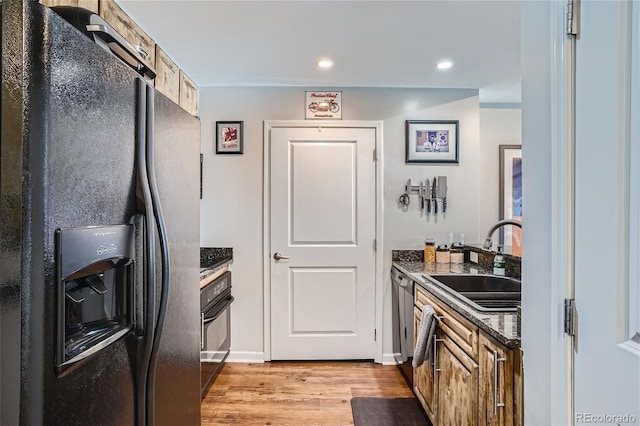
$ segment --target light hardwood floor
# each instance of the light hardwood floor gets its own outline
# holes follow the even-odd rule
[[[384,366],[370,362],[270,362],[262,364],[226,363],[202,402],[202,425],[222,425],[226,424],[241,425],[319,425],[336,426],[353,424],[350,401],[352,397],[366,396],[381,397],[412,397],[413,394],[396,366]]]

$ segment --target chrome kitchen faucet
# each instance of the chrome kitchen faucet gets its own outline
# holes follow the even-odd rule
[[[485,249],[490,249],[492,245],[492,236],[495,231],[499,228],[506,225],[513,225],[522,228],[522,223],[519,221],[511,219],[505,219],[498,222],[494,225],[492,227],[489,231],[485,239],[483,247]]]

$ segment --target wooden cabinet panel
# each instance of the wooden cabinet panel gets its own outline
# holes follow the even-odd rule
[[[514,420],[513,367],[513,351],[509,350],[481,333],[479,338],[480,385],[479,393],[480,409],[480,425],[503,426],[514,424]]]
[[[179,105],[187,111],[193,115],[196,115],[198,110],[198,86],[180,69],[180,100]]]
[[[437,315],[443,317],[440,323],[440,327],[464,350],[473,358],[477,360],[478,350],[478,327],[474,325],[433,296],[430,295],[416,284],[415,289],[415,304],[420,310],[426,304],[432,305]]]
[[[432,301],[430,296],[429,296],[425,290],[416,285],[415,287],[414,296],[414,302],[416,306],[420,309],[426,304],[431,304]]]
[[[99,0],[78,0],[78,6],[92,11],[96,13],[99,13]]]
[[[180,70],[176,64],[171,59],[157,44],[156,46],[156,62],[155,67],[156,73],[155,84],[155,88],[177,104],[180,102]]]
[[[513,386],[514,402],[514,423],[516,426],[520,426],[524,425],[524,381],[523,374],[524,376],[523,363],[523,354],[521,349],[513,349],[514,369],[514,382]]]
[[[40,0],[40,3],[44,5],[49,7],[60,6],[78,6],[78,0]]]
[[[78,6],[92,11],[98,14],[99,8],[99,0],[41,0],[41,3],[49,7],[58,6]]]
[[[414,391],[418,399],[421,403],[425,411],[430,418],[432,422],[435,422],[437,410],[437,377],[431,368],[430,370],[425,362],[420,367],[414,368],[413,381],[414,379]],[[417,339],[417,334],[420,327],[421,319],[421,310],[414,306],[414,350]]]
[[[446,333],[439,335],[443,342],[438,346],[437,363],[439,370],[438,386],[439,392],[438,398],[439,402],[437,420],[437,426],[454,426],[465,425],[472,426],[478,424],[478,392],[479,370],[478,365],[463,351],[456,344]]]
[[[130,43],[134,46],[139,46],[147,55],[144,61],[148,66],[155,69],[155,43],[151,37],[147,34],[116,4],[114,0],[100,0],[99,5],[99,15],[108,23]]]
[[[414,391],[432,422],[436,426],[462,425],[497,426],[523,426],[523,375],[521,351],[508,349],[490,336],[486,334],[443,302],[420,287],[416,285],[414,296],[414,306],[415,341],[419,328],[422,308],[426,304],[431,305],[439,316],[443,317],[436,330],[438,339],[436,362],[438,370],[434,377],[429,369],[424,365],[414,370]]]

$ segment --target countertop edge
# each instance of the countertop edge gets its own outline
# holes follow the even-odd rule
[[[418,284],[425,290],[459,314],[477,326],[483,331],[505,346],[511,349],[516,349],[520,348],[521,342],[520,336],[514,337],[508,337],[491,324],[518,321],[516,313],[492,313],[480,312],[449,295],[445,291],[438,288],[433,284],[421,277],[421,273],[430,274],[427,272],[412,272],[405,267],[410,265],[417,266],[425,264],[421,262],[415,262],[393,261],[391,266],[397,268],[402,272],[412,277],[414,281]],[[479,273],[489,273],[479,267]]]
[[[204,280],[204,279],[224,268],[229,267],[233,262],[233,258],[224,259],[210,267],[200,269],[200,281]]]

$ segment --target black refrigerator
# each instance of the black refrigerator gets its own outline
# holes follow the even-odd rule
[[[199,180],[200,122],[152,87],[153,70],[131,60],[123,50],[119,36],[93,16],[88,18],[95,33],[80,30],[49,8],[28,0],[1,0],[2,98],[0,106],[0,349],[0,424],[130,425],[137,424],[195,425],[200,423],[199,292]]]

